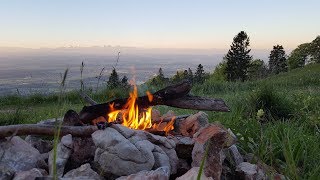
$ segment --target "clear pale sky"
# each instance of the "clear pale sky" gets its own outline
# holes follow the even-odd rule
[[[320,0],[240,0],[157,0],[85,0],[7,0],[0,3],[0,46],[11,47],[28,47],[32,48],[70,46],[70,45],[89,46],[114,45],[154,48],[215,48],[228,49],[233,37],[242,30],[247,32],[251,39],[251,48],[269,49],[276,44],[281,44],[286,48],[293,48],[302,43],[312,41],[320,32]]]

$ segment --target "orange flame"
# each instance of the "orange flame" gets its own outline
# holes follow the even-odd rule
[[[117,120],[118,115],[120,115],[122,120],[122,125],[123,125],[132,129],[136,129],[143,130],[151,128],[154,129],[161,131],[165,131],[167,135],[169,131],[173,130],[173,125],[175,117],[173,117],[171,121],[167,123],[166,123],[165,127],[163,127],[159,128],[159,124],[156,124],[152,125],[152,107],[147,108],[144,112],[139,112],[139,108],[137,103],[136,102],[138,95],[137,87],[134,84],[134,87],[133,92],[131,92],[127,101],[125,105],[122,110],[118,110],[114,108],[114,104],[109,104],[111,112],[108,115],[108,122],[113,122]],[[150,102],[153,100],[153,96],[148,90],[147,92],[148,99]]]
[[[108,115],[108,122],[112,122],[116,121],[116,119],[119,113],[122,112],[122,124],[127,127],[134,129],[138,129],[143,130],[147,128],[151,128],[152,127],[151,118],[151,114],[152,108],[150,107],[145,111],[147,112],[142,112],[140,118],[139,115],[140,115],[138,105],[136,104],[136,100],[138,97],[137,88],[135,85],[134,88],[133,92],[131,92],[127,102],[124,107],[123,111],[114,109],[114,104],[110,104],[110,109],[112,110]]]

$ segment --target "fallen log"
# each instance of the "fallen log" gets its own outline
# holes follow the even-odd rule
[[[0,138],[11,136],[33,135],[35,135],[54,136],[57,131],[57,129],[55,125],[49,125],[29,124],[20,124],[18,125],[17,125],[0,126]],[[97,130],[98,130],[97,126],[61,126],[60,129],[60,136],[63,136],[69,134],[76,137],[90,137],[93,132]]]
[[[146,108],[157,105],[165,105],[173,107],[188,109],[201,110],[213,111],[228,112],[230,111],[228,107],[222,99],[207,98],[195,96],[188,95],[190,91],[192,86],[189,81],[183,81],[182,83],[164,88],[152,94],[153,99],[150,101],[148,96],[144,96],[138,97],[136,102],[140,109]],[[86,124],[92,123],[92,119],[93,120],[101,116],[106,117],[111,111],[110,105],[113,104],[114,109],[123,109],[127,102],[128,98],[122,99],[116,99],[112,101],[105,103],[100,104],[96,104],[89,106],[84,106],[79,115],[82,122]]]
[[[188,109],[201,110],[211,111],[228,112],[231,110],[229,108],[222,99],[216,98],[211,98],[195,96],[187,95],[180,98],[169,100],[166,101],[164,105],[170,106],[173,107]]]
[[[50,136],[54,136],[57,132],[57,126],[53,125],[30,124],[29,124],[21,124],[17,125],[0,126],[0,139],[3,138],[13,136],[34,135]],[[70,134],[75,137],[91,137],[92,133],[98,130],[97,126],[90,125],[88,126],[60,126],[60,133],[59,135],[60,137],[65,135]],[[160,135],[164,136],[166,132],[153,129],[146,129],[145,131],[156,135]],[[112,124],[107,125],[110,127],[115,126]]]

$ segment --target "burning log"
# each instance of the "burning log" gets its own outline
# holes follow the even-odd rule
[[[175,85],[169,86],[154,93],[146,96],[137,97],[136,103],[140,109],[145,109],[151,106],[160,105],[165,105],[173,107],[188,109],[202,110],[215,111],[228,112],[230,111],[228,107],[222,99],[218,99],[201,97],[188,95],[190,91],[192,86],[189,81],[183,81],[182,83]],[[106,103],[98,104],[94,104],[90,101],[91,106],[84,106],[80,113],[80,119],[83,123],[92,124],[92,120],[93,120],[101,116],[106,117],[112,110],[117,109],[124,109],[128,101],[128,97],[123,99],[116,99],[112,101]]]

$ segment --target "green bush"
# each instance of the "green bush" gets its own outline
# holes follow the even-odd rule
[[[293,103],[289,101],[289,99],[283,94],[278,93],[271,85],[262,85],[262,86],[253,91],[248,99],[249,109],[248,109],[251,116],[253,117],[257,116],[258,112],[263,114],[258,114],[262,121],[268,121],[280,119],[289,119],[293,116],[294,110]]]

